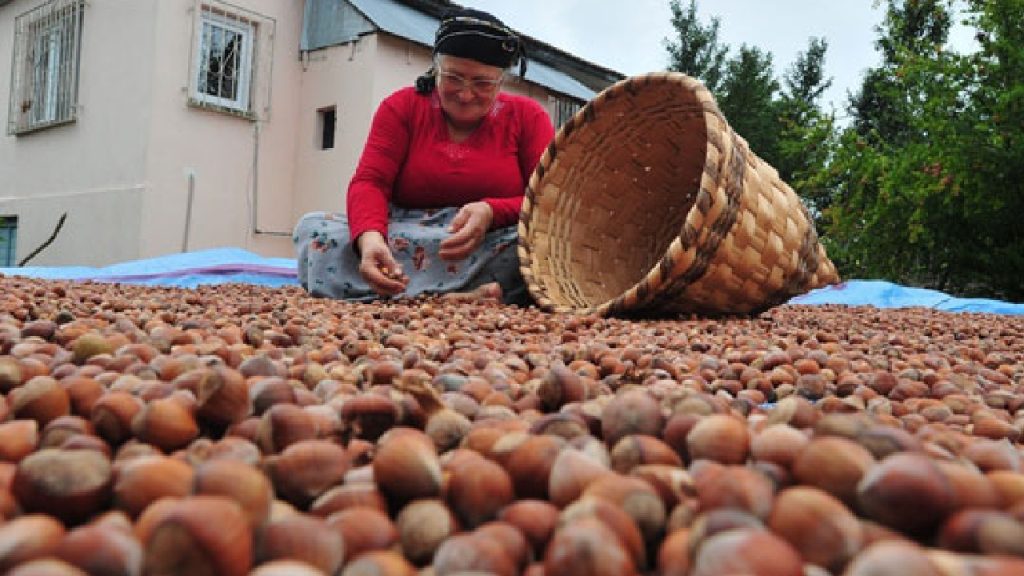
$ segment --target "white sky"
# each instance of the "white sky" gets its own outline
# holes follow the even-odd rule
[[[719,41],[735,51],[744,43],[772,53],[776,78],[790,67],[798,53],[806,50],[810,37],[825,37],[829,44],[825,59],[825,73],[833,79],[832,89],[824,96],[826,109],[830,101],[840,115],[845,115],[846,93],[858,90],[864,70],[877,64],[880,59],[874,49],[875,29],[884,16],[884,7],[873,8],[873,0],[697,0],[697,7],[701,22],[706,25],[715,16],[720,18]],[[666,38],[674,37],[668,0],[462,0],[463,5],[492,13],[513,28],[587,60],[628,75],[667,69],[668,57],[664,44]],[[954,45],[968,45],[970,36],[961,29],[952,34]],[[685,8],[690,0],[681,0]]]

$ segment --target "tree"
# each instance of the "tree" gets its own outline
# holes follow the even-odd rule
[[[683,8],[680,0],[670,0],[670,7],[672,14],[672,24],[678,35],[675,41],[665,39],[665,45],[670,57],[669,70],[684,73],[702,81],[712,94],[717,96],[722,82],[729,47],[720,45],[718,40],[719,18],[712,18],[708,25],[702,25],[697,16],[696,0],[691,0],[687,8]]]
[[[884,61],[866,75],[861,91],[851,99],[852,126],[834,138],[829,162],[812,179],[832,201],[823,214],[825,243],[846,277],[877,277],[959,293],[1014,298],[1024,297],[1024,235],[1018,222],[1024,206],[1024,147],[1021,143],[1021,128],[1024,124],[1024,52],[1024,0],[970,0],[982,50],[972,56],[951,53],[946,43],[954,0],[889,0],[878,46]]]
[[[789,182],[811,205],[814,213],[820,213],[828,197],[819,189],[809,187],[807,176],[828,162],[826,143],[833,133],[835,124],[833,115],[822,112],[819,101],[825,91],[831,86],[832,80],[825,77],[824,66],[828,43],[826,39],[811,37],[809,41],[807,50],[798,54],[797,59],[783,75],[783,89],[776,105],[779,124],[778,149],[774,165],[783,180]]]
[[[739,50],[739,54],[728,62],[718,104],[733,130],[745,138],[754,152],[770,164],[774,164],[778,156],[779,121],[775,99],[780,86],[774,75],[771,54],[743,44]]]

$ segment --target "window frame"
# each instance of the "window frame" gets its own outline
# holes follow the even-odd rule
[[[7,133],[15,136],[77,121],[79,106],[78,99],[85,0],[49,0],[17,16],[14,20],[14,47],[12,54],[10,96]]]
[[[193,49],[194,53],[190,82],[190,103],[202,107],[210,107],[247,116],[254,116],[252,104],[252,82],[255,70],[254,45],[258,34],[257,23],[240,15],[229,15],[209,4],[202,4],[199,8],[199,14]],[[213,52],[204,50],[207,26],[212,28],[216,27],[237,34],[242,40],[237,73],[236,98],[228,98],[207,93],[200,90],[202,75],[208,71],[209,55]]]
[[[18,217],[13,215],[0,215],[0,267],[13,267],[17,266],[17,245]]]

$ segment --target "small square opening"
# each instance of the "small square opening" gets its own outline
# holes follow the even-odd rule
[[[333,106],[317,110],[318,120],[320,149],[325,150],[333,149],[335,144],[336,119],[336,107]]]

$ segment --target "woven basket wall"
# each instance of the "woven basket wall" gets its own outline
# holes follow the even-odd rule
[[[730,128],[709,91],[698,81],[680,73],[657,73],[625,79],[599,94],[559,130],[529,181],[519,224],[519,254],[522,272],[533,297],[543,309],[612,315],[672,316],[687,313],[714,315],[755,312],[783,302],[793,296],[840,280],[818,239],[813,222],[800,199],[771,166],[750,151],[745,141]]]

